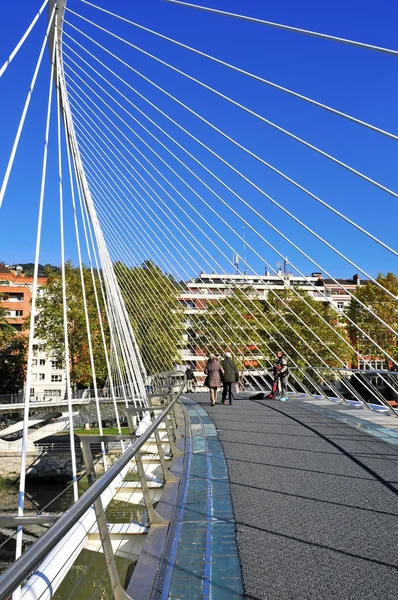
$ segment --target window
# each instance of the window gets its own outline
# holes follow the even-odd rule
[[[21,310],[16,310],[15,312],[15,316],[18,317],[22,317],[23,315],[23,311]]]
[[[22,293],[7,293],[8,298],[7,299],[8,302],[23,302],[24,296]]]
[[[34,388],[30,388],[30,396],[34,396],[35,392],[35,389]]]
[[[339,301],[338,303],[337,301],[337,308],[340,309],[344,309],[344,302]]]
[[[22,324],[11,324],[11,325],[14,329],[16,331],[22,331]]]
[[[52,374],[51,377],[51,382],[61,382],[62,380],[62,375],[58,374]]]
[[[52,360],[51,363],[51,368],[55,370],[57,370],[61,368],[61,364],[60,361],[54,360]]]
[[[61,390],[44,390],[44,394],[45,396],[56,397],[61,397]]]
[[[39,373],[39,380],[45,380],[45,374],[43,373]]]
[[[32,348],[33,350],[33,352],[37,352],[38,350],[38,346],[37,344],[33,344]]]
[[[39,359],[39,364],[40,366],[44,366],[45,364],[45,359]]]
[[[37,366],[37,359],[33,359],[32,362],[32,367]]]

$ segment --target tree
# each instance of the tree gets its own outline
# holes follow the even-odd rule
[[[26,337],[22,334],[16,333],[12,327],[1,328],[0,329],[0,394],[13,394],[23,389],[26,371],[26,363],[27,341]]]
[[[15,393],[23,388],[26,368],[26,352],[27,348],[25,336],[16,333],[13,327],[8,323],[7,318],[9,314],[9,310],[0,305],[0,394],[10,394]],[[0,302],[6,300],[8,296],[0,296]]]
[[[268,355],[264,342],[263,319],[264,310],[262,304],[249,288],[242,289],[234,288],[228,298],[212,301],[208,301],[206,311],[198,311],[192,318],[192,328],[195,333],[195,342],[197,346],[209,353],[221,354],[227,350],[232,352],[239,368],[243,368],[245,360],[251,352],[258,354]],[[252,296],[248,301],[247,295]]]
[[[9,314],[9,310],[5,308],[0,305],[0,335],[1,337],[1,332],[3,332],[6,330],[12,329],[7,320],[7,318]],[[0,294],[0,302],[6,300],[6,296],[1,296]]]
[[[347,313],[348,317],[382,348],[386,354],[390,355],[394,360],[395,365],[386,357],[386,362],[394,371],[398,362],[398,337],[393,333],[355,300],[352,299]],[[367,282],[355,291],[354,296],[396,331],[398,330],[398,309],[397,302],[378,286],[371,282]],[[359,353],[365,356],[383,357],[381,351],[350,323],[348,329],[352,344]],[[398,296],[398,277],[390,272],[385,275],[379,274],[376,279],[380,284],[395,296]]]
[[[88,338],[80,273],[80,268],[73,268],[72,263],[66,263],[66,294],[71,384],[77,387],[93,387],[93,376],[91,368]],[[63,365],[65,365],[65,354],[62,279],[60,275],[54,271],[50,271],[48,275],[48,282],[42,289],[42,293],[37,300],[37,314],[35,322],[35,336],[43,342],[45,350]],[[105,383],[107,376],[107,368],[105,355],[93,284],[90,270],[84,267],[83,274],[87,302],[88,316],[97,382],[100,386]],[[109,350],[109,328],[104,318],[103,322],[108,352]],[[101,314],[105,314],[102,297],[99,289],[98,292]]]
[[[277,350],[283,349],[296,364],[306,367],[306,363],[315,366],[322,366],[322,359],[331,367],[339,367],[348,360],[350,354],[348,344],[344,342],[346,335],[344,325],[333,307],[317,301],[304,292],[297,294],[286,288],[268,295],[267,301],[261,300],[248,289],[235,289],[228,299],[208,303],[207,310],[194,316],[194,326],[200,340],[198,344],[201,348],[219,353],[221,349],[231,349],[240,363],[244,363],[251,348],[256,355],[261,354],[264,358],[259,366],[265,366],[267,359],[272,360]]]
[[[269,345],[274,352],[281,348],[300,366],[305,366],[305,359],[311,366],[322,366],[321,358],[330,367],[341,367],[341,362],[346,363],[350,356],[349,346],[338,335],[346,339],[346,330],[343,322],[331,304],[325,305],[321,302],[314,299],[304,291],[296,293],[289,289],[284,289],[268,295],[265,307],[265,314],[271,322],[263,325],[267,335],[272,335],[274,340],[269,339]],[[285,337],[291,344],[287,344]]]
[[[115,272],[121,288],[124,300],[144,363],[145,368],[149,374],[172,369],[175,363],[180,361],[180,349],[183,344],[183,335],[185,331],[183,324],[184,318],[183,310],[177,299],[178,293],[181,293],[180,285],[173,276],[166,274],[154,263],[148,260],[144,262],[139,266],[130,267],[120,262],[115,263]]]

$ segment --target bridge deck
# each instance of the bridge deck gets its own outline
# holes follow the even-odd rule
[[[232,406],[218,404],[214,407],[209,406],[207,394],[190,394],[213,419],[226,458],[245,594],[247,599],[307,599],[314,598],[384,599],[396,597],[398,586],[398,552],[397,481],[398,447],[331,418],[321,411],[317,412],[300,400],[292,400],[287,403],[267,400],[254,401],[238,397]]]

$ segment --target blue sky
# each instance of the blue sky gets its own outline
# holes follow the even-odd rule
[[[128,3],[118,0],[98,0],[98,4],[137,22],[391,132],[398,133],[398,117],[396,107],[398,58],[172,5],[160,0],[138,0]],[[97,30],[69,13],[66,18],[238,141],[293,178],[391,246],[396,247],[397,199],[362,181],[251,116],[159,64]],[[76,0],[69,0],[67,6],[167,61],[394,190],[397,190],[398,143],[249,79],[102,14]],[[98,56],[144,95],[238,169],[253,182],[372,275],[389,270],[396,271],[396,258],[356,231],[256,161],[242,153],[159,92],[98,50]],[[377,2],[350,0],[323,4],[314,0],[270,2],[256,0],[212,0],[202,4],[396,49],[398,7],[390,0]],[[50,62],[46,53],[5,200],[0,213],[0,260],[27,262],[33,261]],[[159,257],[154,246],[159,235],[167,254],[167,265],[182,275],[197,273],[199,264],[206,270],[232,270],[228,262],[188,220],[164,192],[154,185],[163,201],[176,215],[169,220],[155,202],[145,195],[156,224],[152,223],[131,192],[132,212],[145,231],[139,245],[126,218],[125,240],[105,231],[113,257],[123,257],[129,244],[136,259]],[[128,97],[253,207],[334,276],[350,276],[357,271],[287,217],[269,201],[133,94]],[[0,81],[0,178],[3,174],[46,25],[46,17],[42,18],[19,55]],[[160,138],[268,241],[306,274],[319,269],[285,241],[161,134]],[[41,262],[60,263],[55,121],[50,142],[49,174],[46,197]],[[6,59],[42,2],[23,0],[3,6],[0,28],[0,65]],[[169,193],[199,223],[193,209],[199,211],[240,255],[244,245],[141,143],[135,140],[137,148],[141,149],[185,197],[188,205],[169,187]],[[240,234],[243,224],[221,204],[144,132],[141,136]],[[192,250],[174,226],[178,217],[189,227],[195,249],[186,254],[182,268],[166,225],[181,243],[180,251]],[[278,255],[247,227],[246,240],[265,260],[274,265]],[[82,109],[77,83],[86,89],[69,67],[86,76],[67,58],[72,107]],[[76,261],[69,197],[66,191],[67,256]],[[85,157],[94,199],[100,196],[95,169]],[[262,274],[265,263],[247,249],[247,259],[254,270]],[[94,47],[67,25],[65,31],[92,51]],[[109,184],[111,176],[110,165],[94,152]],[[111,208],[115,196],[105,191],[106,208]],[[123,215],[112,208],[112,220],[120,223]],[[78,127],[84,156],[84,129]],[[202,244],[212,258],[203,259]],[[122,130],[133,140],[131,132],[121,124]],[[157,136],[156,127],[145,124]],[[71,47],[77,49],[72,40],[65,38]],[[232,256],[226,245],[222,253]],[[219,243],[214,233],[209,236]]]

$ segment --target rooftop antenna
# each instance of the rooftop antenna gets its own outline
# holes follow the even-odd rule
[[[244,241],[243,244],[243,258],[245,267],[244,274],[245,276],[247,273],[247,265],[246,258],[247,260],[246,251],[246,228],[245,224],[243,224],[242,229],[242,236]]]
[[[284,272],[285,274],[289,271],[287,270],[288,268],[288,257],[285,257],[284,262]]]
[[[236,270],[236,275],[240,274],[239,273],[239,258],[238,254],[235,253],[233,256],[233,263]]]

